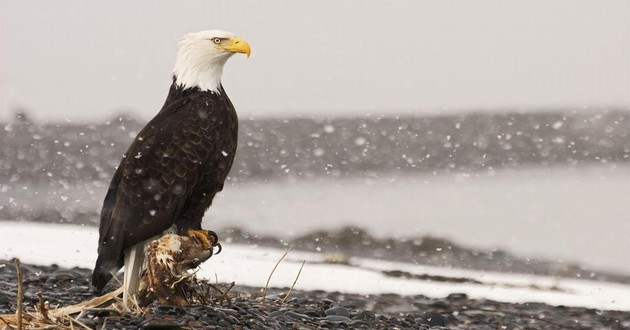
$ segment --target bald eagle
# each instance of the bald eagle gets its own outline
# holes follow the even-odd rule
[[[190,230],[200,230],[202,217],[211,204],[215,194],[223,189],[224,182],[232,165],[237,145],[237,114],[221,83],[221,77],[224,65],[230,56],[236,53],[251,54],[248,43],[229,32],[212,30],[188,34],[181,40],[173,75],[173,81],[162,109],[138,134],[123,157],[112,179],[102,207],[99,231],[98,256],[92,278],[93,288],[99,293],[118,270],[124,266],[124,297],[125,305],[129,296],[137,292],[144,255],[145,242],[166,232],[184,235]]]

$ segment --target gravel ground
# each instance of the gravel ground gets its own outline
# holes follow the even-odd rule
[[[292,328],[297,329],[355,328],[376,329],[607,329],[630,329],[630,312],[608,311],[569,307],[557,307],[536,303],[514,304],[485,300],[470,299],[464,294],[454,293],[442,299],[429,298],[419,295],[414,296],[384,295],[361,295],[319,291],[293,291],[287,301],[281,301],[288,289],[270,289],[264,299],[260,288],[245,287],[236,285],[230,292],[230,300],[209,297],[206,304],[187,307],[160,306],[151,305],[144,315],[129,315],[98,311],[86,313],[79,321],[93,328],[112,329],[230,329]],[[38,302],[37,292],[41,291],[52,307],[74,304],[93,297],[89,287],[90,270],[77,268],[68,269],[55,266],[23,265],[25,295],[24,306],[32,306]],[[17,280],[13,261],[0,260],[0,314],[14,313],[16,308]],[[202,286],[202,290],[214,290],[206,286]]]

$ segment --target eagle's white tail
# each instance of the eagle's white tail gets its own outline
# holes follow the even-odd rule
[[[128,308],[130,306],[130,297],[138,292],[140,282],[140,278],[145,256],[144,250],[145,246],[145,242],[141,242],[126,250],[124,259],[123,302],[124,306]]]

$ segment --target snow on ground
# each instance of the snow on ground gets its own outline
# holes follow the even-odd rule
[[[325,256],[319,254],[295,251],[291,251],[283,262],[279,265],[270,281],[270,287],[290,287],[295,279],[303,259],[307,261],[295,289],[335,291],[364,294],[392,293],[404,295],[422,294],[431,297],[444,297],[451,293],[466,293],[472,298],[483,298],[507,302],[541,302],[553,305],[579,306],[599,309],[630,310],[630,286],[611,283],[516,274],[507,274],[458,269],[439,268],[373,259],[351,258],[352,266],[320,263]],[[96,228],[65,225],[2,221],[0,225],[0,259],[20,258],[22,262],[42,265],[57,264],[61,266],[92,268],[96,258],[98,232]],[[212,258],[202,266],[199,276],[226,282],[231,281],[244,285],[264,287],[271,271],[285,251],[277,249],[233,244],[225,244],[222,253]],[[382,270],[398,270],[419,275],[423,274],[471,279],[484,284],[443,282],[390,277],[383,275]]]

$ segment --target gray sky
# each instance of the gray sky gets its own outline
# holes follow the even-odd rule
[[[37,118],[63,120],[103,119],[123,110],[130,110],[146,119],[156,114],[165,99],[178,42],[182,34],[198,30],[220,28],[236,33],[252,45],[252,57],[235,56],[228,62],[224,75],[224,84],[241,117],[251,116],[299,114],[326,115],[450,112],[481,108],[502,109],[566,106],[579,107],[614,106],[630,107],[630,1],[583,0],[495,1],[351,1],[329,0],[293,1],[91,1],[0,1],[0,117],[7,117],[18,106],[26,108]]]

